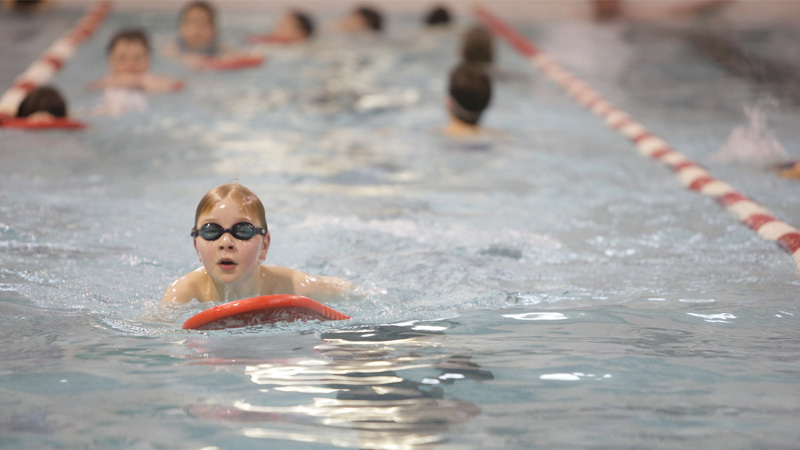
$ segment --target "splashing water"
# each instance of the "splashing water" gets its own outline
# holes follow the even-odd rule
[[[732,131],[727,141],[720,150],[709,157],[711,161],[724,163],[735,162],[750,162],[773,163],[785,160],[789,157],[780,142],[768,128],[766,124],[766,111],[775,104],[774,100],[762,101],[751,107],[745,107],[744,111],[748,119],[748,124],[738,126]]]

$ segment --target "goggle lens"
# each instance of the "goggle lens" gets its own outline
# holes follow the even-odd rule
[[[214,241],[218,239],[225,233],[231,233],[231,235],[237,239],[245,241],[251,239],[255,234],[266,235],[266,229],[258,227],[246,222],[241,222],[228,229],[224,228],[218,224],[214,223],[209,223],[205,224],[198,230],[192,230],[192,236],[195,237],[199,236],[208,241]]]

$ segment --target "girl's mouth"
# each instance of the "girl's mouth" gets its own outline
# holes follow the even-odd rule
[[[224,258],[220,260],[219,260],[218,264],[223,270],[228,271],[232,270],[236,267],[236,263],[232,260],[228,258]]]

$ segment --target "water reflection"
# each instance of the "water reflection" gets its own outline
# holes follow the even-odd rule
[[[225,407],[206,405],[191,408],[189,413],[201,418],[236,422],[249,424],[240,430],[246,437],[312,442],[337,446],[369,449],[426,448],[431,445],[446,446],[450,437],[447,432],[454,425],[464,423],[480,413],[480,408],[471,402],[447,396],[447,386],[469,380],[480,382],[494,379],[493,374],[472,361],[469,355],[448,353],[442,342],[442,322],[436,322],[434,326],[414,323],[387,325],[358,330],[325,332],[320,335],[321,342],[313,348],[319,356],[248,364],[243,372],[259,387],[257,395]]]

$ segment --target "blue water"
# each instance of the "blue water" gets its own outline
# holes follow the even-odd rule
[[[164,12],[117,10],[53,80],[90,128],[82,132],[0,131],[0,448],[246,449],[273,446],[280,448],[794,448],[800,436],[796,426],[800,413],[798,273],[789,255],[756,235],[708,197],[686,190],[666,167],[639,156],[632,145],[579,106],[508,47],[499,43],[495,96],[485,122],[495,138],[454,142],[437,133],[444,124],[445,73],[453,66],[460,30],[422,34],[409,14],[394,17],[388,38],[377,41],[332,37],[302,48],[269,49],[266,66],[250,71],[196,74],[157,57],[153,71],[187,78],[187,89],[179,94],[149,97],[149,112],[116,118],[90,115],[101,97],[83,87],[104,72],[104,44],[117,27],[147,23],[158,49],[171,39],[174,18]],[[800,225],[799,185],[767,172],[754,144],[754,160],[723,163],[713,159],[737,127],[748,126],[744,109],[765,101],[773,88],[729,74],[693,48],[682,35],[694,24],[600,26],[573,21],[535,25],[511,21],[549,53],[675,147],[794,226]],[[188,234],[197,200],[209,189],[233,178],[256,191],[265,203],[273,240],[267,262],[354,281],[358,289],[331,305],[355,318],[345,322],[312,322],[199,333],[180,331],[180,324],[203,306],[162,307],[158,302],[168,282],[199,265]],[[778,97],[764,107],[769,134],[779,140],[789,157],[800,157],[797,104]],[[81,12],[67,8],[30,21],[20,36],[14,49],[33,58],[49,45],[48,27],[71,23]],[[235,9],[225,14],[226,38],[236,44],[249,32],[268,28],[269,19]],[[780,39],[758,41],[764,54],[776,54],[799,30],[784,26],[773,31]]]

